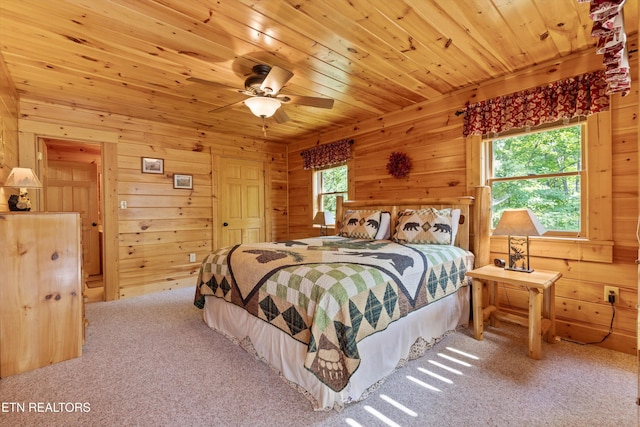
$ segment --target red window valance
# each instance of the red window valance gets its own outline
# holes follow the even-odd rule
[[[625,97],[630,91],[631,81],[629,64],[626,32],[624,26],[624,5],[627,0],[577,0],[581,3],[590,2],[589,14],[593,22],[591,36],[597,38],[596,47],[596,52],[603,55],[603,64],[606,69],[606,79],[608,84],[609,94],[619,93]]]
[[[597,71],[555,82],[543,87],[539,87],[471,104],[467,104],[464,111],[463,136],[495,134],[513,129],[531,127],[564,119],[570,119],[577,116],[585,116],[602,111],[608,110],[610,101],[607,91],[607,84],[604,71]]]
[[[341,163],[351,158],[351,146],[354,141],[350,139],[346,139],[331,143],[318,146],[302,151],[301,154],[304,160],[303,168],[306,170],[309,169],[317,169]]]

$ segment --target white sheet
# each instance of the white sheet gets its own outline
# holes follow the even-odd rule
[[[207,296],[203,314],[206,324],[226,335],[242,341],[249,339],[258,355],[290,381],[294,382],[306,390],[316,410],[339,408],[345,404],[361,399],[368,388],[394,371],[400,361],[408,359],[411,348],[419,337],[430,342],[459,327],[467,325],[470,311],[469,296],[469,286],[462,288],[456,293],[428,305],[391,324],[386,330],[369,336],[357,344],[361,362],[346,388],[339,392],[335,392],[318,380],[311,372],[304,368],[304,360],[307,347],[280,330],[251,315],[239,307],[214,296]]]

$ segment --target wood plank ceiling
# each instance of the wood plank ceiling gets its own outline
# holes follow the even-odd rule
[[[269,140],[288,142],[317,133],[370,119],[414,104],[436,99],[465,87],[594,47],[588,3],[569,0],[250,0],[5,0],[0,3],[0,50],[21,97],[102,111],[250,138],[262,138],[262,121],[241,104],[214,114],[209,111],[246,99],[239,91],[254,64],[278,65],[295,73],[280,93],[329,98],[336,100],[331,110],[289,104],[282,107],[291,120],[278,125],[273,118],[266,119]],[[627,34],[638,32],[637,1],[629,1],[625,7]],[[212,81],[212,85],[187,80],[191,77]]]

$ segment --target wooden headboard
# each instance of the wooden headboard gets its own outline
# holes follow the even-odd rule
[[[391,212],[391,234],[393,235],[398,213],[406,209],[418,209],[433,207],[437,209],[450,208],[461,210],[460,222],[456,238],[455,245],[471,251],[476,255],[476,267],[489,264],[489,257],[490,205],[491,199],[489,186],[476,187],[474,196],[448,197],[401,200],[353,200],[343,201],[342,197],[338,197],[336,212],[336,231],[341,230],[344,212],[349,209],[371,209]]]

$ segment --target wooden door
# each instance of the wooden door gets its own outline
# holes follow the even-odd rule
[[[46,193],[45,200],[45,210],[51,212],[79,212],[81,217],[83,266],[84,272],[88,275],[94,275],[101,274],[101,255],[99,233],[99,223],[97,169],[96,164],[89,164],[48,160],[47,173],[45,188]]]
[[[219,205],[219,223],[218,228],[220,247],[243,243],[253,243],[263,241],[265,237],[264,204],[264,170],[262,162],[224,158],[220,160],[218,171],[220,195]]]

